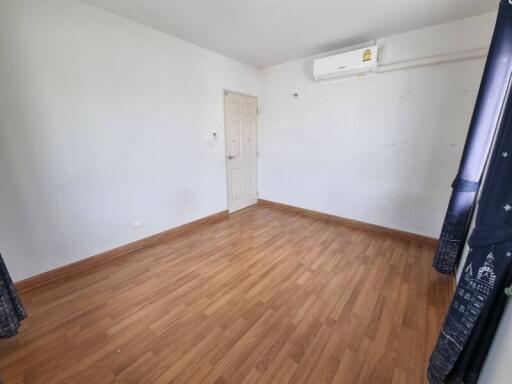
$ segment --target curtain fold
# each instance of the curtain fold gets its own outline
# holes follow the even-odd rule
[[[458,360],[449,376],[449,381],[453,384],[477,384],[482,369],[491,346],[501,318],[504,312],[508,297],[504,292],[506,288],[512,284],[512,268],[508,268],[508,273],[503,284],[498,287],[496,295],[493,302],[485,308],[479,320]]]
[[[506,106],[505,101],[509,91],[512,72],[512,6],[508,0],[502,0],[483,76],[457,176],[452,186],[453,189],[433,264],[437,271],[448,274],[452,273],[460,258],[465,243],[475,201],[479,191],[481,179],[495,132],[501,120],[502,112]]]
[[[475,228],[469,239],[470,250],[453,299],[436,345],[429,362],[428,375],[431,384],[452,383],[476,383],[501,317],[506,301],[504,289],[512,281],[512,144],[512,94],[508,93],[498,130],[476,216]],[[507,1],[501,3],[498,24],[503,26],[503,17],[508,18],[507,23],[511,25],[511,33],[504,35],[510,40],[506,43],[512,47],[512,6]],[[512,61],[512,55],[499,57],[503,63],[505,59]]]
[[[27,315],[19,298],[2,256],[0,254],[0,338],[5,338],[14,336],[17,334],[20,323]]]

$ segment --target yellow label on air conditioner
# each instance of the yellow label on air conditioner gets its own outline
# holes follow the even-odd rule
[[[370,61],[372,60],[372,50],[370,49],[368,49],[364,51],[363,56],[363,62]]]

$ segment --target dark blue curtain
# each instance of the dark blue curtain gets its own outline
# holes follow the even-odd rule
[[[512,94],[507,91],[498,125],[498,130],[476,216],[475,228],[468,241],[470,249],[463,271],[437,343],[431,356],[428,371],[429,380],[431,384],[450,383],[461,383],[470,384],[477,383],[479,374],[493,339],[506,302],[505,288],[512,280]],[[501,3],[495,35],[494,43],[512,47],[512,7],[507,0]],[[502,48],[500,57],[495,57],[504,65],[512,60],[512,54],[508,54],[509,50]]]
[[[483,77],[457,177],[452,185],[453,189],[446,216],[442,229],[438,248],[433,263],[436,270],[442,273],[452,273],[458,261],[465,243],[474,205],[490,147],[497,127],[500,123],[503,111],[506,106],[505,100],[509,89],[512,70],[512,6],[508,0],[502,0],[494,33]]]
[[[20,321],[26,317],[26,313],[18,296],[15,288],[1,255],[0,256],[0,338],[5,338],[15,336],[17,333],[20,325]]]

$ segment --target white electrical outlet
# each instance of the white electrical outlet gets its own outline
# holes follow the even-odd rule
[[[143,227],[144,225],[144,221],[140,220],[141,221],[136,221],[132,223],[132,228],[134,229],[138,229]]]

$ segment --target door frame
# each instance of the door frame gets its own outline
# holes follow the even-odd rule
[[[258,96],[256,96],[224,88],[222,92],[223,92],[224,123],[223,125],[224,131],[224,156],[225,168],[226,190],[226,199],[228,211],[230,213],[237,212],[230,209],[230,189],[229,180],[228,157],[228,148],[229,148],[227,132],[227,111],[226,96],[230,93],[252,98],[256,100],[257,105],[256,122],[256,144],[257,148],[256,153],[256,196],[258,200],[259,188],[259,100]]]

